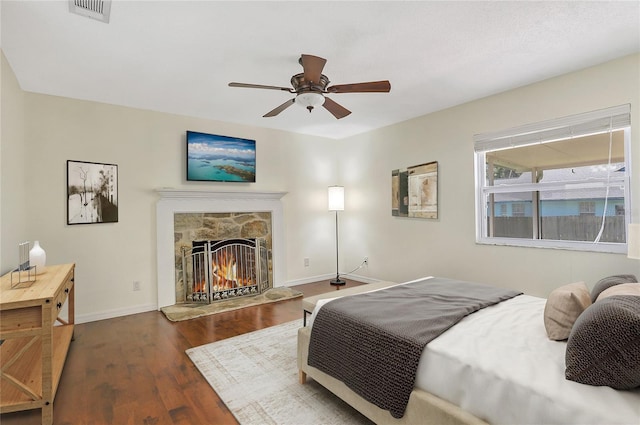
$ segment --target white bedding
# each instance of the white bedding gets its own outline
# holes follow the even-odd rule
[[[521,295],[470,315],[427,345],[420,359],[415,386],[457,405],[492,424],[619,424],[640,425],[640,388],[633,391],[619,391],[606,387],[597,387],[575,383],[564,378],[566,342],[551,341],[547,338],[543,321],[544,299],[525,295]],[[328,300],[319,301],[312,315],[310,325],[317,312]]]

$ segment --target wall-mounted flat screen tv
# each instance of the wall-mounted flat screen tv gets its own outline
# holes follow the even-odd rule
[[[187,181],[236,182],[256,182],[256,142],[253,140],[189,131],[186,132],[187,153]]]

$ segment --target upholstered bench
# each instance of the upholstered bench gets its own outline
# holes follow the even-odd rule
[[[335,290],[325,293],[309,297],[305,297],[302,301],[304,324],[306,327],[306,318],[307,314],[311,314],[315,308],[317,302],[320,300],[357,294],[367,292],[374,290],[386,288],[398,284],[395,282],[382,281],[374,283],[359,285],[345,289]]]

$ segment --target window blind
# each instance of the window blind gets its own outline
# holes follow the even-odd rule
[[[630,126],[630,104],[618,106],[571,116],[539,122],[496,132],[474,135],[474,151],[479,152],[491,151],[539,143],[544,143],[556,140],[607,132],[624,128]]]

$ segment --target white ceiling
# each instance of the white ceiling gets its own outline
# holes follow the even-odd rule
[[[109,24],[69,13],[68,1],[1,1],[1,46],[24,91],[35,92],[340,139],[640,51],[640,1],[612,2],[546,1],[542,2],[364,1],[351,2],[137,1],[113,0]],[[323,72],[334,85],[388,79],[391,83],[391,93],[339,94],[327,95],[354,113],[338,121],[322,107],[310,113],[294,104],[275,118],[261,116],[293,96],[282,91],[227,87],[230,81],[289,87],[291,75],[303,71],[297,61],[302,52],[328,59]]]

